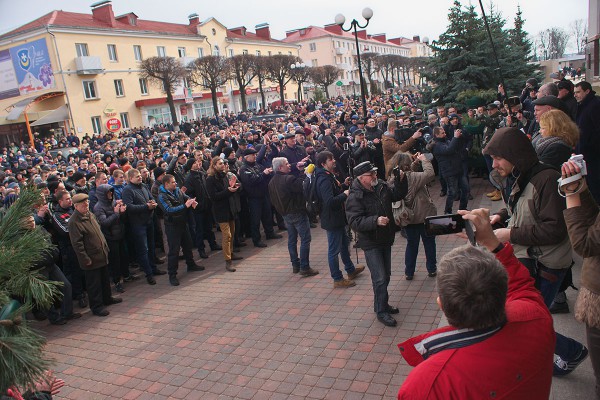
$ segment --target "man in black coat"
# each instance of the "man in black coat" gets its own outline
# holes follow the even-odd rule
[[[168,252],[168,267],[169,281],[172,286],[178,286],[179,282],[177,278],[179,255],[180,248],[182,249],[186,262],[188,271],[201,271],[206,268],[195,264],[192,253],[193,243],[187,226],[188,212],[189,208],[195,208],[198,204],[195,198],[191,198],[181,191],[177,186],[176,177],[167,173],[163,178],[163,185],[159,188],[158,204],[164,214],[165,232],[169,249]]]
[[[333,173],[337,164],[332,153],[328,151],[323,151],[317,154],[317,165],[315,172],[317,195],[321,202],[321,210],[320,215],[321,227],[326,230],[328,243],[328,262],[331,276],[334,281],[334,288],[345,288],[355,286],[354,279],[366,268],[362,265],[353,265],[349,250],[350,240],[347,233],[346,226],[345,204],[349,191],[344,189]],[[349,279],[345,279],[340,270],[338,257],[340,255]]]
[[[351,228],[357,232],[358,238],[358,244],[364,251],[366,261],[371,274],[374,296],[374,309],[380,322],[387,326],[396,326],[396,321],[391,315],[399,312],[398,308],[391,306],[389,300],[388,287],[391,275],[391,248],[394,242],[396,228],[392,208],[392,202],[402,200],[408,192],[408,185],[407,181],[399,171],[395,176],[394,186],[389,187],[387,183],[377,179],[377,168],[367,161],[356,166],[353,171],[356,178],[353,182],[346,203],[346,213]]]
[[[253,148],[249,148],[244,151],[244,161],[239,173],[239,177],[248,199],[252,239],[255,247],[268,247],[265,243],[261,241],[260,227],[261,221],[267,239],[274,239],[281,238],[282,235],[274,233],[271,209],[271,205],[268,194],[268,184],[272,174],[273,168],[267,168],[256,162],[256,155],[257,151]]]
[[[283,157],[287,159],[291,166],[291,173],[295,176],[300,176],[307,165],[307,161],[311,158],[307,154],[305,148],[302,146],[297,145],[295,132],[289,132],[284,136],[285,144],[280,154]]]
[[[583,155],[587,165],[587,172],[586,181],[589,189],[597,203],[600,203],[600,157],[597,156],[600,154],[600,99],[592,89],[590,83],[583,81],[575,85],[574,95],[578,103],[576,122],[580,130],[580,138],[576,148],[576,152]]]

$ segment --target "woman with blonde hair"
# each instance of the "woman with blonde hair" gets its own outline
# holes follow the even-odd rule
[[[539,126],[540,124],[540,137],[534,141],[534,146],[537,154],[540,161],[558,168],[569,159],[579,138],[579,130],[576,124],[570,118],[567,114],[560,110],[553,109],[546,112],[540,117]]]
[[[429,277],[435,277],[437,272],[437,264],[435,236],[426,236],[424,224],[425,217],[438,214],[426,186],[435,179],[434,169],[431,163],[424,154],[417,153],[414,157],[408,153],[399,151],[390,159],[386,169],[388,180],[392,173],[393,169],[397,167],[406,174],[408,181],[408,192],[404,200],[406,207],[410,208],[413,213],[408,224],[404,227],[407,240],[405,255],[405,280],[412,280],[416,269],[416,261],[419,249],[419,241],[421,240],[425,249],[426,257],[426,266]]]

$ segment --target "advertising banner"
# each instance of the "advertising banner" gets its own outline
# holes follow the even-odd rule
[[[55,80],[45,39],[38,39],[38,40],[13,47],[7,50],[0,51],[0,99],[25,95],[55,87]]]

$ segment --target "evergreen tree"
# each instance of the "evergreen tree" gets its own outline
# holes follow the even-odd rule
[[[505,29],[506,21],[492,4],[489,11],[486,15],[497,56],[497,62],[483,18],[479,16],[474,5],[463,7],[459,0],[455,0],[448,17],[449,21],[448,27],[438,40],[433,42],[434,55],[425,67],[424,76],[435,85],[433,97],[439,99],[439,103],[444,104],[455,100],[460,93],[469,90],[495,90],[503,77],[508,95],[518,95],[525,81],[533,76],[536,66],[531,63],[531,43],[527,38],[527,34],[523,29],[524,21],[519,7],[514,21],[515,27],[509,30]]]
[[[50,362],[43,355],[44,338],[27,326],[22,316],[34,307],[48,309],[60,295],[58,283],[49,281],[30,268],[41,259],[43,252],[47,251],[52,245],[46,232],[38,228],[33,230],[27,228],[26,219],[32,216],[32,209],[40,202],[41,192],[31,189],[24,189],[15,203],[7,210],[0,210],[0,395],[6,393],[7,389],[13,386],[23,388],[30,387],[42,377]]]

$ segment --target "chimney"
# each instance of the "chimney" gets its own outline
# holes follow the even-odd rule
[[[399,38],[392,38],[388,40],[390,42],[397,45],[401,45],[401,40],[403,39]]]
[[[298,29],[294,29],[296,30],[286,31],[286,38],[291,36],[297,32],[298,32]]]
[[[338,35],[342,35],[342,30],[341,26],[334,23],[334,24],[325,25],[324,28],[327,31],[334,34]]]
[[[229,31],[235,34],[242,35],[240,36],[245,36],[246,34],[246,28],[243,26],[238,27],[229,29]]]
[[[360,30],[356,32],[359,39],[362,39],[367,40],[367,31],[365,30]]]
[[[255,26],[255,31],[257,36],[263,39],[267,40],[271,40],[269,25],[268,23],[263,23]]]
[[[199,17],[197,13],[193,13],[188,16],[189,24],[191,26],[197,26],[200,22]]]
[[[386,43],[386,35],[385,33],[383,34],[378,34],[372,35],[372,39],[376,40],[383,43]]]
[[[413,35],[413,41],[418,42],[420,42],[420,37],[419,35],[415,35],[414,37]]]
[[[104,0],[95,3],[91,5],[92,9],[92,15],[94,20],[100,21],[105,23],[112,27],[116,27],[116,22],[113,11],[111,1],[109,0]]]

